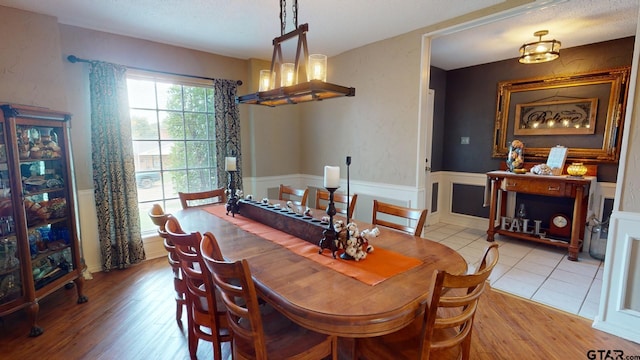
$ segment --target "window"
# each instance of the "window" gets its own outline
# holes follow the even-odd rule
[[[209,85],[188,83],[172,77],[163,79],[136,74],[129,74],[127,81],[138,194],[138,200],[142,233],[156,231],[156,227],[149,219],[148,212],[155,203],[161,204],[165,212],[175,212],[181,208],[178,196],[178,191],[189,192],[209,190],[217,187],[215,145],[215,129],[213,87]]]

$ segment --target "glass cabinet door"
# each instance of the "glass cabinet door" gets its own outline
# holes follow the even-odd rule
[[[16,131],[23,193],[33,280],[36,290],[74,270],[71,247],[72,243],[70,229],[71,223],[67,208],[66,179],[64,149],[58,143],[58,134],[62,128],[25,125],[17,124]]]
[[[14,211],[11,188],[11,181],[7,159],[6,127],[4,123],[0,123],[0,305],[10,302],[22,296],[21,261],[16,235],[14,218]]]

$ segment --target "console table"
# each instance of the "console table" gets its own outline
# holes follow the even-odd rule
[[[494,234],[499,234],[540,243],[548,244],[568,249],[568,259],[574,261],[578,260],[578,253],[583,241],[587,214],[588,196],[593,177],[573,177],[565,175],[557,176],[536,175],[531,173],[517,174],[506,171],[493,171],[486,174],[490,185],[490,202],[489,225],[487,232],[487,241],[494,241]],[[545,196],[574,198],[570,242],[554,241],[550,239],[525,233],[506,230],[496,225],[496,215],[500,206],[500,217],[506,216],[506,208],[507,192],[517,192]],[[497,203],[500,197],[500,204]]]

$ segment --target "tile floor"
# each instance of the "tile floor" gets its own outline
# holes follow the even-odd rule
[[[496,235],[496,240],[500,245],[500,258],[490,278],[491,287],[577,315],[591,319],[597,315],[601,290],[603,269],[603,261],[592,258],[588,253],[580,253],[578,262],[568,260],[566,249]],[[473,268],[478,262],[486,245],[486,230],[473,229],[449,224],[440,223],[426,227],[422,237],[442,243],[458,251]]]

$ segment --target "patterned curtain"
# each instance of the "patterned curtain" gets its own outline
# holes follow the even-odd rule
[[[92,61],[90,65],[91,123],[92,152],[95,199],[99,230],[99,237],[103,269],[107,271],[126,268],[145,259],[145,255],[140,228],[131,131],[126,80],[126,67],[114,64]]]
[[[214,79],[214,96],[216,139],[216,144],[217,176],[219,182],[218,186],[223,187],[227,187],[229,181],[228,174],[224,169],[225,157],[234,155],[237,159],[237,171],[234,177],[236,184],[236,189],[242,189],[242,161],[240,145],[240,125],[238,108],[235,100],[237,89],[237,82],[232,80]],[[220,183],[224,178],[224,184]]]

